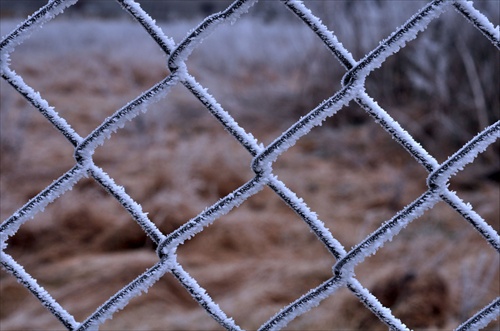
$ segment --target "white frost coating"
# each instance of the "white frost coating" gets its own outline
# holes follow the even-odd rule
[[[176,276],[181,283],[190,293],[195,300],[211,315],[224,327],[229,330],[239,331],[243,330],[239,326],[235,324],[234,320],[226,315],[222,310],[211,298],[203,288],[197,283],[195,279],[190,276],[178,263],[172,269],[172,273]]]
[[[439,165],[438,161],[433,157],[417,142],[414,139],[407,131],[403,129],[397,121],[396,121],[386,112],[364,91],[357,96],[376,114],[378,122],[384,121],[390,128],[394,132],[389,132],[394,138],[397,137],[404,141],[403,147],[420,163],[424,165],[429,172],[432,169],[436,169]]]
[[[488,305],[468,320],[461,325],[456,329],[457,331],[474,330],[478,330],[484,328],[492,321],[497,319],[500,314],[500,297],[497,297]]]
[[[78,180],[85,176],[87,169],[80,166],[81,165],[76,165],[70,170],[33,198],[28,201],[24,206],[17,211],[8,219],[3,222],[0,226],[0,236],[2,248],[3,250],[5,247],[5,242],[8,238],[16,233],[20,226],[28,220],[34,217],[36,213],[43,211],[45,207],[75,185]]]
[[[385,60],[390,56],[396,53],[407,44],[406,43],[416,38],[419,33],[425,30],[430,22],[444,12],[446,5],[450,4],[451,1],[443,1],[436,5],[432,3],[429,4],[414,15],[402,26],[393,33],[386,39],[380,42],[379,46],[365,56],[362,60],[357,63],[359,64],[346,74],[346,76],[355,72],[355,77],[359,80],[364,80],[369,73],[375,69],[380,67]]]
[[[264,178],[257,180],[254,178],[230,194],[216,202],[215,204],[205,210],[196,217],[192,219],[176,230],[166,239],[169,240],[168,246],[160,245],[159,249],[163,254],[167,254],[172,249],[182,244],[187,240],[191,239],[195,235],[200,232],[207,226],[213,223],[217,219],[226,214],[234,208],[238,206],[251,196],[262,190],[268,179]]]
[[[62,13],[64,9],[76,3],[79,0],[67,0],[65,1],[52,1],[30,16],[15,29],[1,40],[0,56],[2,64],[8,59],[10,53],[12,53],[16,47],[29,37],[36,30],[40,29],[43,25],[51,20],[56,16]]]
[[[187,82],[194,92],[198,94],[198,97],[203,104],[210,105],[213,110],[214,115],[221,121],[225,128],[227,130],[243,145],[252,153],[262,152],[263,148],[253,136],[240,127],[233,117],[231,117],[205,88],[201,87],[192,76],[187,74],[184,79]]]
[[[317,16],[313,15],[310,9],[305,6],[302,1],[294,0],[290,0],[285,3],[291,7],[297,8],[306,19],[309,20],[318,31],[318,35],[323,38],[326,38],[327,42],[327,48],[331,49],[333,48],[336,50],[354,66],[357,63],[352,55],[342,44],[333,33],[333,32],[328,29]],[[345,67],[345,65],[341,60],[341,64]]]
[[[155,283],[166,273],[174,269],[177,264],[176,257],[177,256],[173,255],[166,258],[162,259],[152,267],[147,270],[110,298],[102,305],[90,316],[83,322],[77,330],[80,331],[87,330],[88,327],[94,327],[105,322],[106,320],[111,319],[114,313],[124,308],[132,298],[136,297],[144,292]]]
[[[494,39],[492,41],[496,47],[500,49],[500,26],[494,26],[487,17],[475,8],[473,6],[473,1],[458,0],[456,4],[461,7],[461,9],[465,10],[479,25],[479,29],[489,40],[490,38],[489,33]]]
[[[20,283],[32,292],[41,302],[49,310],[58,318],[63,321],[66,325],[71,327],[74,331],[79,325],[72,315],[59,305],[45,289],[38,284],[36,280],[29,275],[22,266],[17,263],[11,256],[3,252],[3,249],[0,253],[0,259],[3,269],[16,277],[19,283]]]
[[[428,180],[429,186],[436,186],[442,189],[446,189],[446,184],[450,177],[462,169],[468,164],[472,162],[479,154],[483,152],[500,137],[500,121],[497,122],[488,127],[478,134],[444,162],[439,168],[429,175]]]
[[[143,93],[134,100],[128,103],[123,107],[115,112],[112,116],[105,119],[102,124],[90,133],[81,143],[76,150],[76,154],[81,158],[83,162],[89,162],[96,148],[104,143],[105,139],[109,139],[111,135],[127,122],[135,118],[142,110],[142,112],[146,111],[148,106],[153,103],[158,101],[166,96],[172,86],[174,86],[178,81],[178,75],[170,75],[162,81],[156,84],[151,88]]]
[[[60,117],[58,113],[50,106],[46,100],[41,97],[39,93],[26,84],[23,79],[7,66],[7,64],[2,62],[1,67],[1,73],[6,76],[8,81],[17,86],[19,91],[27,96],[35,107],[37,107],[48,120],[67,137],[74,141],[72,142],[78,143],[82,141],[82,139],[67,122],[64,118]]]
[[[471,204],[466,204],[454,193],[448,190],[445,191],[440,194],[445,197],[447,200],[453,204],[453,208],[457,209],[457,211],[471,219],[474,223],[474,227],[479,228],[481,235],[493,245],[497,250],[500,249],[500,236],[492,226],[485,222],[483,218],[473,210]]]
[[[421,216],[427,210],[433,207],[436,203],[440,201],[439,197],[436,193],[432,194],[428,191],[418,198],[413,202],[395,215],[391,220],[387,221],[380,227],[359,244],[354,247],[349,253],[335,264],[332,271],[343,273],[352,274],[355,266],[363,262],[366,257],[372,255],[388,241],[389,241],[413,220]]]
[[[298,316],[303,314],[315,307],[317,307],[323,300],[327,298],[339,289],[340,287],[345,286],[345,279],[340,279],[336,277],[335,278],[331,278],[315,288],[309,291],[298,299],[293,302],[282,309],[270,319],[262,326],[257,330],[261,331],[280,330],[286,326],[290,322]]]
[[[428,171],[431,171],[438,167],[438,162],[423,149],[403,128],[384,111],[363,91],[359,90],[358,96],[364,103],[363,107],[369,106],[368,112],[376,117],[376,121],[385,121],[384,129],[388,130],[391,135],[401,144],[406,148],[417,161],[425,166]],[[329,48],[334,48],[353,66],[357,64],[352,56],[329,30],[322,24],[321,20],[314,16],[308,8],[298,1],[291,0],[286,3],[289,7],[293,7],[297,8],[305,19],[310,21],[314,28],[318,30],[320,38],[326,38]],[[337,56],[342,65],[346,65],[341,58]]]
[[[270,178],[270,184],[279,191],[283,193],[283,195],[291,200],[286,202],[296,211],[298,211],[303,214],[307,221],[313,224],[315,228],[315,234],[320,235],[322,240],[327,240],[323,243],[330,249],[333,249],[339,257],[347,254],[342,244],[336,239],[335,239],[331,233],[321,220],[317,219],[317,214],[311,211],[307,205],[303,200],[298,198],[296,194],[292,191],[282,182],[273,174]]]
[[[389,308],[384,307],[374,295],[373,295],[365,288],[355,279],[349,279],[349,285],[350,289],[354,289],[357,293],[355,293],[358,298],[362,298],[367,300],[368,302],[362,301],[364,305],[377,314],[377,317],[390,326],[392,330],[394,326],[398,328],[398,330],[409,330],[406,325],[402,323],[399,319],[394,316]]]
[[[258,2],[258,0],[246,0],[240,7],[236,12],[229,17],[230,24],[233,25],[240,17],[242,15],[248,12],[248,11],[254,4]]]
[[[308,225],[333,254],[341,258],[334,268],[335,277],[306,294],[279,312],[264,330],[281,327],[318,304],[340,287],[347,285],[351,290],[358,285],[358,297],[376,314],[391,326],[402,330],[407,328],[352,278],[354,267],[396,235],[409,223],[438,201],[438,195],[475,227],[495,247],[500,247],[500,236],[470,206],[445,187],[446,181],[439,182],[440,190],[432,189],[390,220],[347,254],[342,246],[303,201],[272,173],[272,162],[302,136],[353,98],[371,115],[432,174],[439,181],[447,179],[474,159],[489,144],[485,138],[468,150],[464,147],[441,166],[395,121],[364,92],[364,78],[391,54],[396,52],[428,25],[429,21],[437,17],[445,5],[438,0],[433,1],[423,19],[413,26],[408,23],[364,58],[364,63],[357,63],[332,32],[300,2],[295,0],[283,1],[287,6],[298,8],[299,16],[305,20],[345,67],[359,66],[348,74],[354,74],[345,93],[330,98],[297,122],[266,149],[250,134],[245,132],[211,95],[189,75],[185,61],[194,48],[219,25],[228,21],[233,23],[257,1],[237,1],[223,13],[213,14],[188,35],[176,51],[174,42],[165,36],[150,16],[142,10],[139,4],[131,0],[120,0],[134,17],[141,22],[153,38],[165,49],[172,50],[171,62],[177,66],[174,74],[118,111],[83,141],[37,92],[29,88],[9,67],[9,52],[26,37],[32,29],[51,19],[63,7],[58,0],[48,4],[59,3],[60,9],[52,9],[15,33],[25,35],[8,40],[4,39],[0,48],[0,69],[32,102],[63,134],[77,146],[78,170],[68,172],[58,185],[54,184],[41,193],[0,226],[1,247],[5,250],[7,238],[17,230],[21,224],[63,193],[90,170],[92,175],[127,209],[146,232],[159,244],[161,261],[112,297],[94,313],[80,329],[97,330],[98,325],[122,308],[134,297],[140,294],[170,270],[210,315],[228,329],[240,330],[197,283],[175,260],[175,253],[178,246],[201,231],[268,184]],[[165,94],[164,90],[180,81],[188,87],[223,125],[253,156],[258,155],[256,164],[267,171],[259,174],[251,181],[205,210],[201,214],[167,237],[161,233],[133,199],[103,171],[92,163],[91,157],[96,147],[132,118],[147,110],[148,104]],[[486,17],[474,9],[471,2],[459,1],[453,5],[490,39],[496,39],[498,48],[499,30]],[[486,325],[499,311],[498,302],[495,309],[477,317],[479,322],[473,321],[471,329]],[[2,264],[14,274],[25,270],[5,264],[2,251]],[[37,292],[43,304],[47,306],[46,292],[41,287]],[[239,6],[230,16],[225,14]],[[29,280],[26,287],[33,286]],[[424,12],[425,8],[412,19]],[[64,4],[77,2],[73,0]]]
[[[384,129],[388,130],[391,135],[410,152],[412,156],[416,158],[418,162],[424,165],[428,171],[432,171],[438,166],[438,162],[431,156],[394,120],[373,101],[366,93],[363,88],[359,91],[358,96],[363,102],[362,107],[368,107],[368,111],[372,116],[376,115],[376,121],[385,121]],[[290,7],[297,8],[305,19],[310,21],[314,28],[318,30],[320,38],[327,38],[328,47],[337,51],[353,66],[357,64],[352,55],[348,52],[327,27],[323,25],[320,19],[313,15],[309,9],[303,5],[301,1],[290,0],[285,3]],[[346,66],[342,59],[336,54],[342,65]]]
[[[132,0],[122,0],[126,5],[130,6],[135,15],[139,16],[148,26],[155,33],[158,38],[160,38],[162,43],[167,47],[170,53],[175,47],[175,43],[172,38],[166,36],[163,32],[161,28],[157,25],[155,20],[150,17],[141,7],[140,4]]]
[[[159,230],[154,223],[150,221],[146,213],[142,211],[142,206],[135,202],[125,191],[123,187],[116,185],[115,181],[111,178],[101,169],[92,164],[91,170],[93,176],[101,182],[114,196],[118,196],[118,200],[125,208],[131,212],[133,217],[141,227],[157,245],[166,238]]]
[[[225,23],[226,19],[229,19],[232,25],[242,14],[247,12],[249,8],[255,4],[258,0],[249,0],[241,4],[240,1],[236,1],[224,11],[206,17],[195,29],[191,30],[183,40],[179,44],[168,60],[170,70],[176,69],[185,62],[194,49],[222,23]],[[227,14],[238,4],[240,5],[233,13]],[[228,16],[225,20],[224,16]]]
[[[361,85],[357,86],[345,87],[330,98],[324,101],[317,107],[311,111],[305,116],[272,142],[267,148],[254,158],[252,168],[257,172],[270,172],[272,163],[283,153],[295,144],[299,138],[305,135],[314,127],[320,125],[328,117],[333,115],[339,110],[350,102],[355,96],[355,95],[362,87]]]

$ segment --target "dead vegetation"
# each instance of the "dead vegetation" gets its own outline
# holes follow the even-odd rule
[[[94,161],[135,199],[164,233],[169,233],[251,178],[250,155],[234,141],[192,96],[177,87],[165,99],[125,127],[95,152]],[[229,316],[245,329],[255,329],[285,305],[332,276],[331,268],[335,261],[302,221],[267,187],[179,248],[179,262],[207,291]],[[341,126],[333,116],[324,126],[315,129],[279,158],[274,167],[276,175],[304,200],[348,250],[426,190],[426,172],[385,132],[355,105],[339,112]],[[9,240],[7,252],[12,255],[78,320],[83,319],[114,293],[158,261],[153,245],[140,228],[113,198],[91,179],[84,179],[25,225]],[[410,327],[417,329],[451,329],[499,295],[499,268],[497,255],[462,218],[443,202],[412,223],[393,240],[355,269],[359,280]],[[29,48],[14,55],[13,67],[29,82],[84,136],[107,116],[167,73],[154,58],[143,64],[144,54],[120,60],[99,54],[89,63],[76,56],[70,59],[49,55],[42,57],[44,72],[26,59],[33,55]],[[2,221],[73,165],[71,145],[7,85],[2,81],[1,175]],[[145,294],[131,301],[129,305],[102,326],[101,330],[132,329],[136,330],[221,329],[170,275],[166,275]],[[307,109],[295,110],[286,116],[286,109],[275,109],[279,102],[287,107],[292,101],[283,97],[255,100],[256,108],[247,108],[255,93],[264,91],[258,69],[255,75],[235,82],[238,93],[219,100],[245,129],[267,144]],[[371,330],[382,326],[345,288],[289,325],[290,330],[348,329]],[[61,326],[15,279],[1,270],[0,322],[3,330],[53,330]],[[467,201],[498,231],[500,220],[498,183],[487,176],[499,166],[481,158],[452,181],[461,197]],[[286,73],[266,68],[266,75],[276,84],[286,84]],[[55,68],[64,74],[49,76],[47,68]],[[192,62],[192,71],[203,73],[203,68]],[[352,112],[364,121],[350,121]],[[233,81],[220,83],[227,88]],[[495,321],[488,329],[499,327]]]

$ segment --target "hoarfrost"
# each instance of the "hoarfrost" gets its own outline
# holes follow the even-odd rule
[[[346,73],[342,81],[345,86],[355,79],[359,81],[363,81],[369,73],[375,69],[380,67],[385,60],[391,55],[397,52],[410,41],[416,38],[418,33],[425,30],[430,22],[441,14],[445,10],[445,6],[449,4],[449,1],[442,0],[432,2],[410,18],[402,27],[398,29],[386,39],[380,42],[379,46],[365,56],[353,69]]]
[[[245,1],[240,0],[236,1],[224,11],[209,16],[194,29],[190,31],[186,37],[181,41],[168,60],[168,65],[171,71],[175,71],[182,65],[183,65],[196,46],[202,43],[204,39],[214,31],[220,24],[225,22],[225,19],[229,19],[232,22],[236,21],[239,16],[244,13],[247,12],[250,7],[258,1],[256,0]]]
[[[87,328],[104,323],[106,320],[111,319],[114,313],[124,308],[132,298],[140,295],[160,279],[163,275],[176,267],[177,263],[174,255],[161,259],[159,262],[139,276],[130,283],[119,292],[111,297],[83,322],[82,322],[77,331],[87,330]]]
[[[64,308],[60,306],[44,288],[40,286],[36,280],[31,277],[31,275],[26,272],[24,268],[20,265],[9,255],[3,252],[3,249],[0,253],[0,262],[3,268],[17,278],[18,282],[30,290],[33,295],[39,299],[43,306],[53,313],[68,329],[76,329],[78,325],[73,316],[67,312]]]
[[[70,329],[94,330],[117,311],[124,308],[131,299],[145,292],[167,272],[171,272],[210,315],[224,327],[231,330],[241,330],[231,318],[226,315],[207,293],[177,262],[176,250],[178,246],[198,233],[264,187],[268,185],[298,214],[338,260],[333,269],[333,277],[285,307],[260,329],[267,330],[284,327],[291,320],[314,307],[342,286],[348,286],[366,306],[391,328],[407,330],[405,326],[367,290],[355,280],[354,267],[389,241],[413,220],[442,199],[462,215],[499,251],[500,245],[498,233],[473,211],[472,205],[464,202],[447,188],[448,178],[461,170],[500,136],[500,121],[487,128],[441,165],[431,156],[374,101],[365,92],[364,79],[376,68],[426,28],[430,21],[438,17],[451,1],[435,0],[421,10],[359,62],[347,51],[332,32],[299,1],[289,0],[282,1],[314,31],[348,71],[343,80],[343,88],[303,117],[266,147],[243,129],[189,73],[185,62],[196,47],[218,26],[227,21],[232,24],[257,1],[236,0],[228,9],[208,17],[185,37],[177,47],[172,39],[166,37],[153,19],[134,0],[119,1],[147,30],[169,57],[168,64],[172,74],[117,111],[83,140],[36,91],[27,86],[19,76],[9,68],[9,54],[32,32],[78,0],[50,2],[2,40],[0,47],[0,72],[45,115],[74,145],[77,165],[35,197],[0,226],[2,266],[38,297],[40,301]],[[148,109],[149,105],[165,95],[178,81],[185,85],[253,156],[252,167],[256,174],[254,178],[210,207],[166,237],[160,232],[137,203],[103,171],[92,163],[94,150],[126,123]],[[430,172],[428,182],[430,189],[348,252],[341,245],[307,204],[273,174],[272,163],[314,127],[322,125],[322,121],[333,114],[354,99]],[[158,245],[157,251],[160,261],[110,298],[80,325],[15,261],[2,251],[7,247],[6,240],[26,221],[73,186],[87,171],[132,214],[134,218]],[[453,3],[458,10],[499,47],[499,29],[491,24],[487,18],[472,7],[472,3],[460,0]],[[475,327],[486,326],[499,310],[499,299],[475,316],[487,316],[478,322],[472,318],[469,324]]]
[[[472,162],[479,154],[483,152],[500,137],[500,121],[497,122],[489,126],[477,135],[453,155],[437,169],[429,175],[427,182],[430,188],[438,187],[446,190],[446,183],[452,175],[463,169],[468,164]]]
[[[2,42],[0,44],[0,54],[2,63],[8,58],[9,54],[13,52],[15,48],[25,40],[29,38],[34,31],[40,29],[43,25],[51,20],[56,16],[62,13],[66,8],[71,6],[79,0],[69,0],[65,1],[57,0],[55,1],[49,1],[49,3],[30,16],[14,30],[6,36],[2,38]]]
[[[20,226],[28,220],[34,217],[36,213],[43,211],[45,207],[71,188],[77,181],[83,177],[87,170],[79,165],[76,165],[70,170],[58,179],[33,198],[29,200],[26,204],[0,225],[0,237],[3,248],[5,242],[8,238],[16,233]]]

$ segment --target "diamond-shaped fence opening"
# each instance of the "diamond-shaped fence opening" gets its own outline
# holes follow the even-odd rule
[[[490,51],[500,48],[499,26],[495,26],[471,2],[432,0],[383,40],[366,40],[368,33],[362,34],[363,45],[352,53],[356,54],[368,44],[379,45],[367,52],[357,61],[340,40],[302,1],[285,0],[275,3],[276,10],[288,9],[311,30],[345,69],[340,89],[329,91],[328,98],[293,120],[296,121],[265,146],[234,120],[229,101],[226,109],[192,75],[188,59],[192,52],[194,57],[203,40],[209,43],[221,26],[229,26],[254,9],[255,0],[237,0],[222,11],[209,15],[176,44],[134,0],[116,0],[138,25],[142,25],[168,59],[155,84],[105,119],[86,136],[81,136],[69,123],[70,121],[10,67],[15,48],[28,40],[32,34],[78,0],[51,0],[0,41],[1,77],[37,110],[73,146],[75,163],[58,174],[59,178],[32,197],[0,225],[2,241],[1,266],[40,301],[68,330],[93,330],[103,326],[116,314],[125,314],[141,293],[151,290],[143,300],[158,300],[157,310],[172,310],[175,314],[176,306],[189,306],[184,297],[188,294],[201,306],[203,317],[184,315],[183,321],[170,327],[186,328],[198,323],[198,328],[214,328],[204,322],[207,318],[230,330],[259,327],[260,330],[311,327],[322,305],[330,305],[338,295],[344,296],[347,289],[365,315],[350,315],[353,311],[346,304],[344,318],[355,320],[360,328],[368,328],[378,319],[391,329],[404,330],[422,326],[394,303],[394,290],[401,291],[401,299],[430,291],[423,306],[414,306],[424,316],[436,311],[431,298],[446,292],[432,268],[424,273],[429,277],[425,287],[413,272],[393,273],[390,293],[377,282],[368,290],[353,271],[371,262],[369,256],[382,254],[379,249],[393,239],[412,235],[411,232],[429,231],[429,236],[458,236],[458,242],[467,240],[481,241],[482,248],[475,261],[461,261],[462,293],[456,294],[469,303],[463,304],[455,315],[457,330],[472,330],[485,327],[500,314],[500,296],[486,303],[473,299],[471,293],[495,291],[495,279],[498,279],[499,225],[481,214],[497,215],[487,208],[473,208],[458,189],[458,193],[449,189],[448,182],[478,156],[491,147],[500,136],[500,122],[483,117],[489,105],[481,99],[481,86],[470,84],[481,131],[441,163],[425,149],[365,91],[365,83],[373,78],[368,76],[382,66],[387,59],[397,57],[401,49],[421,34],[431,22],[439,22],[442,12],[458,12],[463,25],[476,27],[493,46]],[[303,163],[303,170],[293,170],[293,177],[277,176],[280,169],[302,161],[287,152],[296,144],[303,150],[325,156],[321,141],[315,145],[305,138],[313,136],[317,126],[334,120],[356,104],[367,113],[360,116],[378,124],[417,161],[411,166],[425,170],[429,176],[418,193],[408,192],[394,181],[376,188],[372,195],[387,193],[389,198],[370,200],[370,211],[361,211],[372,228],[368,231],[352,220],[353,227],[335,230],[336,222],[323,222],[308,200],[327,189],[314,175],[333,165]],[[85,281],[80,289],[83,311],[94,311],[81,317],[78,302],[66,303],[64,291],[52,295],[55,279],[47,282],[30,274],[32,258],[9,253],[9,244],[30,240],[30,231],[23,231],[32,217],[43,231],[40,215],[50,203],[60,204],[74,187],[80,192],[75,196],[96,200],[94,210],[77,209],[59,224],[67,224],[70,231],[85,227],[86,213],[102,210],[102,228],[113,218],[112,208],[126,211],[143,230],[137,239],[124,221],[116,229],[116,233],[101,243],[109,247],[123,247],[131,250],[119,253],[113,259],[119,261],[126,285],[92,308],[85,299]],[[238,218],[245,218],[243,230],[261,227],[262,233],[254,235],[257,247],[265,232],[275,242],[283,242],[283,249],[308,250],[306,239],[298,238],[298,232],[308,229],[335,260],[327,267],[329,274],[310,276],[315,263],[329,263],[330,260],[311,252],[308,262],[277,256],[274,268],[263,268],[261,273],[270,280],[275,269],[282,269],[294,277],[278,276],[283,286],[257,293],[254,287],[247,288],[257,297],[273,296],[274,306],[285,306],[277,311],[229,314],[227,307],[232,307],[231,294],[244,293],[245,288],[228,294],[215,290],[214,283],[230,284],[239,275],[235,270],[217,269],[217,259],[210,259],[211,237],[218,236],[231,254],[221,256],[228,259],[245,259],[244,252],[252,254],[252,236],[238,241],[239,232],[224,227],[224,222],[238,223]],[[162,131],[160,109],[164,100],[176,99],[175,90],[182,87],[189,91],[222,126],[251,160],[249,177],[230,169],[239,166],[233,144],[219,149],[212,147],[220,142],[190,140],[193,134],[204,130],[204,124],[189,133],[179,128],[177,139]],[[147,126],[158,125],[170,149],[177,148],[186,158],[171,176],[141,177],[172,162],[163,151],[148,151],[148,141],[132,146],[113,147],[117,137],[152,135]],[[67,263],[60,272],[69,272],[79,265],[102,276],[102,284],[94,276],[75,271],[76,279],[87,279],[92,287],[106,286],[106,258],[95,262],[83,253],[80,262]],[[483,72],[475,67],[466,42],[456,46],[471,82]],[[474,237],[447,227],[450,225],[428,220],[432,212],[447,216],[450,209],[462,217],[453,221],[455,227],[468,227]],[[437,246],[438,252],[427,258],[426,252],[421,252],[429,265],[437,265],[454,249],[448,246]],[[136,160],[139,165],[130,167],[126,179],[106,171],[110,163],[124,167]],[[349,179],[342,182],[342,190],[328,193],[334,197],[352,197],[353,186],[363,184],[363,180],[350,185]],[[296,214],[281,221],[279,214],[262,216],[261,211],[272,204],[276,210],[286,208]],[[286,289],[292,277],[312,278],[310,289]],[[311,180],[301,196],[289,188],[294,186],[294,177],[304,176]],[[389,255],[413,254],[403,243],[392,243],[383,248],[392,249]],[[150,212],[145,209],[152,192],[163,192],[154,198],[166,206]],[[78,195],[89,186],[100,185],[110,195]],[[347,250],[339,233],[349,233],[351,239],[362,233],[362,238]],[[373,145],[362,153],[387,153],[372,134]],[[152,245],[157,255],[132,251],[138,245]],[[212,262],[211,279],[199,275],[203,274],[197,266]],[[186,188],[193,198],[187,200],[175,195],[175,189]],[[197,250],[207,250],[200,261],[185,258]],[[352,24],[373,13],[353,11]],[[388,216],[376,210],[388,201],[393,212]],[[105,148],[122,149],[118,158],[106,156]],[[141,268],[128,268],[127,259],[139,259]],[[255,70],[272,84],[274,74]],[[185,109],[191,107],[184,97],[177,100]],[[1,189],[9,194],[15,194],[16,186]],[[329,149],[329,153],[343,153],[341,146]],[[386,261],[376,260],[374,268],[382,268]],[[147,316],[143,316],[142,328],[150,326]],[[199,183],[208,178],[214,182],[206,187]],[[389,176],[389,170],[377,169],[381,176]],[[22,142],[42,146],[48,141]],[[144,190],[129,189],[130,181]],[[178,256],[178,247],[186,248],[186,254]],[[112,199],[114,208],[99,200]],[[9,311],[23,308],[13,302]],[[346,215],[340,207],[332,215]],[[202,231],[206,244],[196,239]],[[8,111],[9,103],[2,104],[2,113]],[[14,146],[19,137],[2,147]],[[195,158],[196,153],[207,152],[206,156]],[[354,159],[356,152],[343,152]],[[13,278],[2,275],[2,283]],[[242,283],[257,286],[259,281]],[[139,73],[130,79],[141,80]],[[438,212],[444,204],[447,212]],[[210,1],[203,8],[210,11]],[[253,109],[236,110],[251,113]],[[443,321],[435,322],[443,328]],[[297,80],[296,85],[307,83]]]

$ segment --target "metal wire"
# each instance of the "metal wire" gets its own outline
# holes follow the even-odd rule
[[[128,304],[129,300],[146,290],[167,273],[171,273],[216,322],[228,330],[242,330],[220,308],[194,278],[187,273],[177,261],[176,251],[178,247],[267,185],[293,210],[299,215],[337,261],[332,267],[332,277],[285,307],[261,326],[260,330],[274,330],[283,328],[292,320],[335,293],[340,287],[347,287],[383,322],[392,330],[407,330],[406,326],[385,307],[353,276],[353,269],[395,236],[404,227],[440,201],[444,201],[474,227],[495,250],[500,254],[500,238],[497,232],[467,204],[446,187],[449,179],[500,137],[500,122],[495,123],[482,131],[447,160],[441,164],[424,149],[364,91],[366,77],[389,57],[398,52],[409,41],[413,39],[444,11],[452,7],[462,14],[465,21],[478,28],[491,43],[500,49],[499,30],[469,2],[438,0],[431,1],[402,26],[357,62],[335,36],[301,1],[282,0],[283,5],[287,7],[313,31],[347,70],[340,90],[308,113],[266,147],[262,147],[253,136],[245,131],[189,73],[185,62],[191,53],[207,35],[216,31],[217,27],[235,21],[254,4],[257,0],[237,0],[224,11],[207,17],[183,40],[177,45],[165,35],[146,12],[132,0],[116,0],[146,30],[168,57],[168,65],[171,73],[148,90],[109,117],[86,137],[80,137],[50,105],[18,75],[9,68],[9,58],[14,48],[29,37],[30,32],[62,13],[63,9],[74,4],[77,0],[53,0],[39,10],[0,42],[1,76],[33,105],[74,147],[75,165],[58,179],[39,193],[0,225],[1,253],[1,266],[37,297],[40,301],[68,330],[93,330]],[[220,124],[253,156],[252,167],[255,177],[171,233],[163,234],[142,210],[141,206],[136,202],[101,169],[94,164],[92,154],[112,134],[158,99],[165,96],[176,84],[182,84],[200,101]],[[302,200],[273,174],[272,165],[290,146],[327,118],[332,116],[350,101],[355,101],[423,166],[429,174],[427,181],[429,189],[348,252]],[[100,306],[80,324],[16,261],[5,252],[6,242],[26,221],[62,195],[82,178],[89,175],[123,206],[157,246],[159,261]],[[457,330],[471,330],[486,326],[490,321],[500,315],[500,298],[497,298],[463,323]]]

